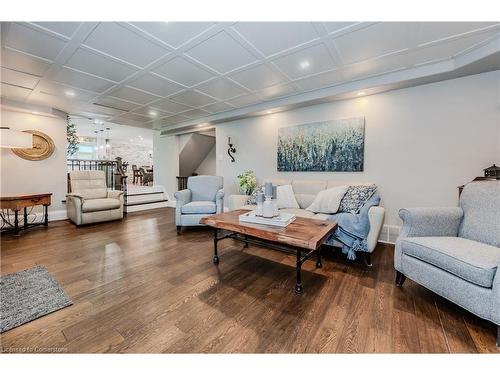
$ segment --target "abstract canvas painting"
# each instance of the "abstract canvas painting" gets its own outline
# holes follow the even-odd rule
[[[364,128],[365,124],[364,117],[356,117],[347,119],[333,120],[280,128],[278,132],[278,150],[277,159],[278,171],[335,171],[356,172],[363,171],[364,163]]]

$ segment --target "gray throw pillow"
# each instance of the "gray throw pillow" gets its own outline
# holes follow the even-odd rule
[[[376,185],[353,185],[349,187],[340,204],[339,211],[337,212],[346,212],[355,214],[359,213],[361,207],[365,204],[367,200],[371,198],[377,189]]]

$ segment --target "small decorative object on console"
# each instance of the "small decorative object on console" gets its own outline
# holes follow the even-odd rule
[[[499,179],[500,179],[500,167],[499,167],[494,164],[493,165],[485,169],[484,170],[484,176],[487,177],[493,177]]]
[[[265,198],[264,193],[260,192],[258,192],[256,196],[256,203],[257,207],[256,208],[256,216],[263,216],[263,205]]]

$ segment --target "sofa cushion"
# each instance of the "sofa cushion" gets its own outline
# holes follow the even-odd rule
[[[277,186],[277,204],[279,209],[286,208],[299,208],[299,206],[296,200],[292,187],[289,183],[288,185],[281,185]]]
[[[186,204],[182,206],[181,212],[184,214],[215,214],[216,212],[216,206],[215,202],[209,201],[193,201],[191,202]]]
[[[82,212],[94,212],[115,209],[120,208],[121,204],[120,199],[110,198],[100,198],[96,199],[84,199],[82,206]]]
[[[191,199],[194,201],[215,201],[217,192],[223,188],[223,177],[218,176],[199,175],[201,176],[192,176],[188,178],[187,189],[191,190]]]
[[[292,180],[292,185],[296,200],[300,207],[305,209],[311,205],[315,198],[318,193],[322,190],[326,189],[327,183],[326,181],[317,180]]]
[[[377,189],[376,185],[351,185],[348,189],[342,200],[340,205],[339,212],[347,212],[357,214],[361,208],[373,195]]]
[[[314,218],[315,214],[312,212],[308,211],[304,209],[296,208],[289,208],[285,209],[280,209],[280,212],[285,212],[293,214],[297,216],[298,217],[310,218]]]
[[[460,197],[460,205],[464,213],[463,219],[459,228],[459,237],[461,237],[482,242],[493,246],[500,247],[500,181],[489,181],[471,182],[465,186]]]
[[[474,241],[458,237],[409,237],[402,240],[401,247],[403,254],[420,260],[438,267],[467,281],[486,288],[491,288],[497,268],[500,263],[500,248]]]
[[[341,201],[349,186],[338,186],[332,188],[323,190],[319,192],[311,205],[306,209],[316,213],[333,214],[337,212]]]

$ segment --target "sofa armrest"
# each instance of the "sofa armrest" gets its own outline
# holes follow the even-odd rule
[[[122,195],[123,197],[124,192],[120,190],[112,190],[107,192],[107,198],[109,198],[120,199]]]
[[[76,198],[82,201],[82,203],[84,199],[83,196],[80,195],[76,193],[70,193],[66,194],[66,196],[67,199]]]
[[[385,214],[385,208],[378,206],[372,206],[368,211],[368,217],[370,225],[370,229],[366,239],[367,243],[368,250],[372,253],[377,244],[380,233],[383,225]]]
[[[247,199],[248,197],[245,195],[238,195],[234,194],[229,196],[228,199],[229,210],[235,210],[241,208],[246,205]]]
[[[402,264],[402,256],[401,241],[408,237],[435,236],[444,236],[457,237],[459,228],[463,215],[463,210],[459,207],[442,207],[440,208],[418,208],[400,209],[399,215],[403,221],[403,226],[396,242],[394,263],[395,269],[403,273]]]
[[[217,192],[215,197],[216,201],[216,213],[222,213],[224,210],[224,194],[225,194],[223,189],[219,189]]]
[[[177,191],[174,195],[174,196],[176,200],[176,206],[178,206],[182,207],[183,205],[188,203],[191,202],[191,191],[188,189],[183,189],[185,190]]]

